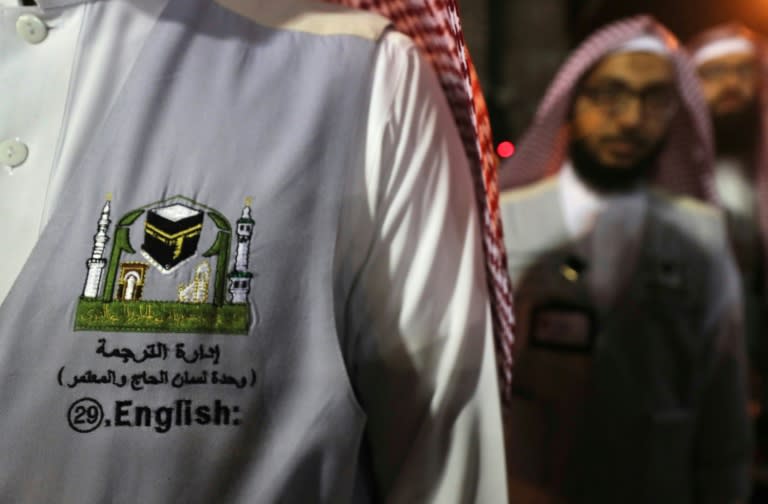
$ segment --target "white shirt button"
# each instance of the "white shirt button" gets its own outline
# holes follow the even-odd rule
[[[11,139],[0,142],[0,164],[10,168],[14,168],[20,165],[26,161],[29,152],[27,146],[17,139]]]
[[[16,28],[18,35],[31,44],[37,44],[43,41],[47,36],[48,32],[48,28],[41,19],[34,15],[28,14],[23,14],[17,19]]]

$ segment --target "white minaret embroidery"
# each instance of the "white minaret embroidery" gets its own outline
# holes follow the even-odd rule
[[[239,304],[247,303],[247,298],[250,291],[251,282],[253,275],[248,271],[249,259],[249,252],[254,224],[251,214],[250,202],[247,201],[237,222],[237,244],[233,270],[229,276],[229,291],[232,296],[232,304]]]
[[[102,211],[98,224],[98,228],[97,232],[94,236],[94,243],[91,256],[86,262],[87,269],[87,273],[83,295],[84,298],[95,299],[98,295],[100,284],[107,261],[104,257],[104,253],[106,244],[109,239],[107,232],[109,225],[111,222],[109,218],[110,214],[111,203],[108,199]]]

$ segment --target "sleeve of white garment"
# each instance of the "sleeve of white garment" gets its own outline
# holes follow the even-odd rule
[[[467,159],[445,98],[431,67],[423,60],[410,39],[392,31],[382,39],[376,63],[366,143],[365,169],[360,182],[353,182],[343,214],[338,257],[348,271],[354,262],[360,260],[344,311],[348,369],[359,400],[367,416],[365,447],[371,462],[375,492],[381,501],[401,503],[494,503],[507,501],[504,450],[489,302],[481,241],[480,221]]]

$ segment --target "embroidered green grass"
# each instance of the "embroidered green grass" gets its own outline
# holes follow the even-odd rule
[[[209,304],[192,304],[158,301],[107,302],[81,298],[78,303],[75,319],[75,331],[82,331],[177,333],[247,334],[250,323],[249,305],[237,305],[227,304],[220,306]]]

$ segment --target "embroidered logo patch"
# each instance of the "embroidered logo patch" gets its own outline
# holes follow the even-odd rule
[[[87,260],[84,287],[77,306],[75,321],[75,331],[102,331],[247,334],[250,326],[249,295],[253,278],[249,268],[249,252],[254,226],[249,201],[244,206],[233,230],[226,217],[217,211],[183,196],[176,196],[129,212],[122,216],[110,234],[112,200],[108,198],[98,219],[90,256]],[[112,247],[107,251],[109,241]]]

